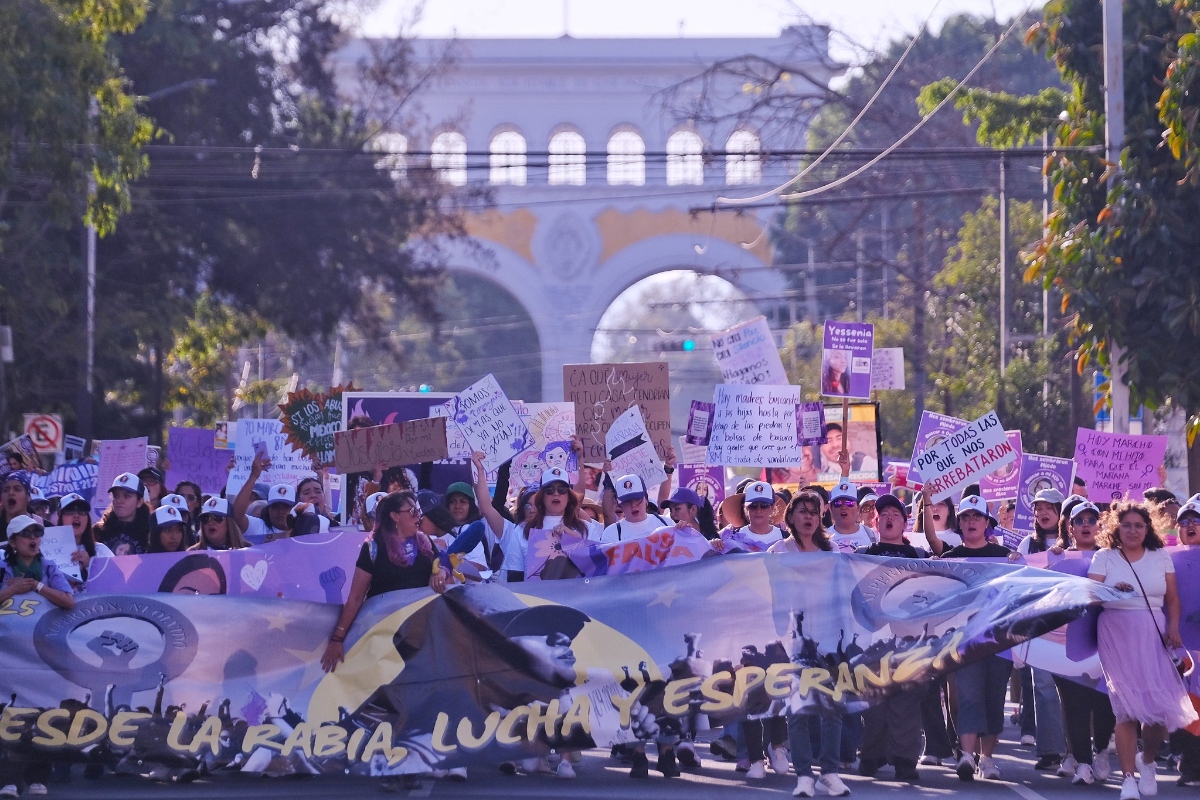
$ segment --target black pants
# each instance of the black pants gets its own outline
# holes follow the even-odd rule
[[[0,759],[0,786],[14,785],[21,789],[35,783],[44,785],[48,783],[52,772],[52,759],[40,753],[19,749],[10,749]]]
[[[898,758],[914,764],[921,754],[922,715],[921,711],[927,695],[926,687],[914,687],[892,695],[883,702],[863,712],[864,731],[861,742],[860,757],[864,760],[895,763]]]
[[[1055,675],[1054,680],[1062,701],[1064,712],[1064,724],[1071,753],[1079,764],[1092,764],[1093,754],[1108,748],[1116,723],[1110,700],[1106,694]]]
[[[943,677],[931,682],[920,704],[921,726],[925,733],[925,749],[924,754],[935,758],[946,759],[953,758],[954,740],[958,737],[952,737],[948,728],[944,702],[946,691],[946,679]]]
[[[1180,777],[1189,781],[1200,780],[1200,738],[1182,729],[1170,733],[1171,750],[1181,755],[1179,767]]]
[[[767,719],[757,720],[746,720],[741,724],[747,747],[749,760],[753,763],[762,760],[766,757],[765,743],[775,746],[785,745],[788,741],[787,724],[785,717],[772,717]]]

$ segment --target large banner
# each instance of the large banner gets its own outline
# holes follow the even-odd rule
[[[0,697],[16,696],[0,716],[5,748],[41,752],[51,758],[81,758],[85,747],[124,773],[166,775],[200,766],[272,773],[417,773],[471,763],[503,761],[547,751],[642,740],[728,721],[798,711],[834,713],[865,708],[900,687],[926,684],[931,677],[1064,625],[1087,608],[1118,595],[1094,581],[1006,564],[819,554],[722,556],[664,570],[570,581],[456,586],[439,597],[424,589],[384,594],[366,601],[346,639],[346,661],[326,675],[320,663],[339,611],[336,606],[284,600],[175,594],[81,594],[73,611],[61,611],[40,598],[22,600],[0,615]]]

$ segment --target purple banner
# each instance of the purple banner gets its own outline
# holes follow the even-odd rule
[[[172,490],[181,481],[188,480],[198,484],[203,493],[218,494],[226,485],[232,454],[229,450],[215,448],[215,431],[201,428],[170,427],[169,433],[167,456],[169,467],[166,475],[167,487]]]
[[[981,478],[980,482],[981,496],[990,503],[994,503],[1000,500],[1016,498],[1019,486],[1020,466],[1020,457],[1023,452],[1021,431],[1006,431],[1009,445],[1014,449],[1018,456],[1018,460],[1004,466],[992,473]]]
[[[959,418],[923,410],[914,444],[914,449],[907,476],[907,481],[910,486],[920,484],[922,479],[916,465],[916,461],[926,450],[937,446],[952,434],[966,427],[970,422]]]
[[[826,396],[870,399],[872,370],[871,365],[874,346],[873,325],[866,323],[837,322],[826,320],[824,330],[821,381],[821,394]]]
[[[1017,500],[1013,528],[1019,532],[1031,533],[1034,529],[1033,498],[1041,490],[1051,488],[1058,489],[1066,498],[1070,493],[1075,465],[1073,460],[1035,454],[1023,454],[1020,461]]]
[[[336,604],[344,603],[348,595],[355,562],[367,535],[361,531],[339,528],[323,533],[283,539],[245,549],[218,551],[212,550],[95,558],[87,582],[87,595],[163,592],[277,598]]]
[[[703,499],[707,498],[715,509],[725,498],[724,467],[719,465],[687,464],[681,464],[678,468],[680,486],[695,491]]]

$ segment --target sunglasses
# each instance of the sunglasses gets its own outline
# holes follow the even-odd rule
[[[1096,525],[1098,522],[1098,517],[1091,515],[1082,515],[1081,515],[1072,520],[1072,524],[1079,525]]]
[[[205,514],[198,517],[198,522],[203,525],[211,521],[218,521],[225,518],[221,516],[213,514]]]
[[[830,506],[837,508],[845,508],[854,507],[858,504],[854,501],[849,499],[839,499],[832,502]]]
[[[40,528],[34,528],[32,527],[16,533],[15,535],[20,536],[39,539],[44,536],[44,530]]]
[[[404,508],[398,509],[398,513],[408,513],[419,519],[423,516],[419,506],[412,505]]]
[[[773,504],[758,502],[747,504],[746,508],[754,510],[763,510],[771,508]]]
[[[570,490],[569,487],[564,484],[558,483],[552,483],[542,488],[543,494],[550,495],[564,495],[569,494]]]
[[[1200,528],[1200,517],[1189,517],[1178,522],[1178,525],[1181,530],[1189,528]]]

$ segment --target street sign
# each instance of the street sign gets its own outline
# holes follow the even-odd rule
[[[64,434],[61,414],[24,414],[24,432],[32,440],[35,450],[40,453],[51,453],[63,451]]]

